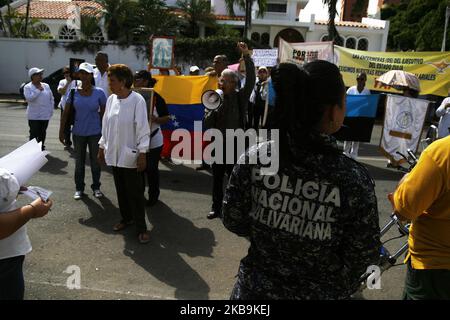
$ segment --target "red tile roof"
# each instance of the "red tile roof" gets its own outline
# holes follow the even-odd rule
[[[216,20],[227,21],[225,20],[240,21],[245,21],[245,16],[237,16],[219,15],[215,15],[216,19]]]
[[[30,17],[40,19],[60,19],[65,20],[70,18],[71,13],[70,6],[79,6],[81,9],[83,14],[92,15],[96,13],[96,11],[104,9],[99,3],[92,1],[42,1],[38,0],[36,1],[31,1],[30,8]],[[26,9],[27,5],[25,4],[17,8],[18,12],[22,14],[26,14]]]
[[[371,26],[360,22],[346,21],[338,21],[340,22],[336,22],[335,25],[341,27],[345,27],[364,28],[368,29],[371,28],[380,30],[384,28]],[[322,25],[326,25],[329,23],[325,21],[315,21],[315,24]]]

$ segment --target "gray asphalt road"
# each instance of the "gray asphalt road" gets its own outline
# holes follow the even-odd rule
[[[219,220],[208,221],[205,217],[210,208],[211,175],[206,171],[196,172],[193,166],[172,165],[166,162],[161,163],[161,194],[159,203],[146,211],[151,234],[151,242],[145,246],[139,244],[132,228],[119,235],[112,231],[112,225],[120,219],[111,171],[102,171],[102,190],[107,196],[103,199],[96,199],[90,194],[81,201],[73,201],[74,185],[73,177],[74,159],[57,140],[60,113],[56,109],[47,132],[47,150],[51,152],[48,163],[30,180],[30,185],[37,185],[53,191],[54,208],[47,217],[28,222],[28,230],[34,249],[25,259],[26,299],[227,299],[232,288],[240,259],[245,255],[248,247],[247,241],[236,236],[224,229]],[[386,162],[377,151],[381,128],[376,125],[371,144],[362,144],[360,148],[361,161],[366,165],[376,181],[376,187],[381,226],[387,221],[391,209],[385,195],[395,187],[402,174],[384,167]],[[0,156],[7,154],[28,140],[28,126],[24,107],[18,104],[0,103]],[[363,297],[367,299],[401,299],[405,270],[402,265],[390,269],[382,275],[381,290],[364,290]],[[81,289],[70,290],[66,286],[70,273],[65,273],[71,266],[78,266],[81,272]],[[403,243],[404,239],[389,242],[388,248],[395,249]],[[91,182],[90,172],[87,168],[86,175],[87,191]],[[395,229],[382,239],[399,234]],[[20,203],[27,203],[27,199],[20,199]]]

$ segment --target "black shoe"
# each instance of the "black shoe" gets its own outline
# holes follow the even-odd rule
[[[207,219],[214,219],[219,217],[219,213],[218,215],[215,211],[211,211],[207,216]]]

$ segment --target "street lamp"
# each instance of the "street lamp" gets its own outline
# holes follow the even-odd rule
[[[443,52],[445,51],[446,43],[446,36],[448,24],[448,22],[450,15],[450,8],[448,5],[446,8],[445,24],[444,35],[441,50]]]

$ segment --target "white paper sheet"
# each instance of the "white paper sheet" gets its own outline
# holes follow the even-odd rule
[[[41,151],[41,143],[37,143],[36,139],[33,139],[0,159],[0,167],[4,168],[11,172],[16,178],[21,186],[25,186],[28,180],[48,162],[46,155],[50,153],[46,151]]]

